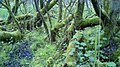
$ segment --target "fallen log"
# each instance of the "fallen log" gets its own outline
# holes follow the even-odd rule
[[[79,22],[75,24],[76,26],[75,25],[76,29],[80,29],[79,30],[86,28],[84,27],[92,27],[96,25],[99,25],[99,21],[100,23],[99,19],[100,21],[99,17],[95,16],[95,17],[83,19],[79,21]]]
[[[22,37],[22,33],[21,35],[20,31],[16,30],[18,31],[10,32],[4,31],[0,31],[0,41],[8,42],[9,41],[13,41],[13,42],[21,39]]]

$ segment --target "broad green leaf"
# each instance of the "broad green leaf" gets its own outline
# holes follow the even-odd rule
[[[75,51],[75,48],[72,48],[72,49],[69,54],[69,55],[73,55]]]
[[[86,43],[82,42],[83,43],[79,43],[81,44],[79,45],[86,46]]]
[[[95,61],[94,57],[89,57],[89,60],[93,62]]]
[[[87,54],[84,54],[85,57],[89,57],[91,55]]]
[[[72,41],[73,44],[81,44],[79,42],[75,40],[76,41]]]
[[[107,63],[108,67],[116,67],[116,64],[113,62],[107,62],[106,65]]]

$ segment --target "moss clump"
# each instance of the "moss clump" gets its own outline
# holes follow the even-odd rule
[[[50,58],[45,62],[47,63],[47,67],[53,67],[53,58],[52,57],[48,57]]]

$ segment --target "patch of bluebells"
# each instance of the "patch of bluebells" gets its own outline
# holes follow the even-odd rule
[[[24,40],[20,41],[17,45],[18,46],[14,48],[9,52],[8,53],[9,59],[5,62],[4,63],[2,66],[3,67],[22,67],[22,66],[19,61],[19,59],[23,59],[30,60],[33,58],[33,54],[32,53],[29,49],[30,43],[27,42],[29,41],[25,41]]]
[[[19,61],[10,59],[9,60],[5,62],[2,66],[3,67],[22,67],[22,66]]]

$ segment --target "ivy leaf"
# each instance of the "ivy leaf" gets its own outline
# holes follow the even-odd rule
[[[103,37],[103,40],[107,40],[107,38]]]
[[[80,65],[76,65],[76,67],[80,67]]]
[[[84,54],[85,57],[89,57],[91,55],[87,54]]]
[[[84,53],[80,52],[78,53],[77,54],[78,58],[79,57],[83,55],[83,54]]]
[[[77,40],[71,42],[74,44],[80,44],[79,41],[75,41]]]
[[[94,60],[94,57],[89,57],[89,60],[93,62],[94,62],[95,58]]]
[[[80,49],[78,50],[83,50],[84,48],[83,47],[79,47],[79,45],[77,45],[74,47]]]
[[[107,63],[108,67],[116,67],[116,64],[113,62],[107,62],[106,65]]]
[[[79,45],[76,45],[75,48],[79,48]]]
[[[81,50],[85,49],[83,47],[79,47],[80,51]]]
[[[90,44],[94,44],[93,40],[91,43],[90,41]]]
[[[79,43],[81,44],[79,45],[86,46],[86,43],[82,42],[83,43]]]
[[[84,60],[83,61],[84,57],[81,57],[80,60],[80,62],[83,62]]]
[[[73,55],[75,51],[75,48],[72,48],[72,49],[69,54],[69,55]]]

